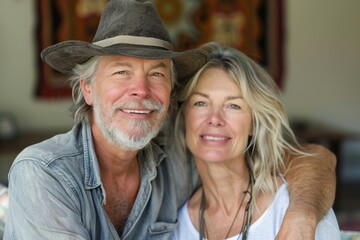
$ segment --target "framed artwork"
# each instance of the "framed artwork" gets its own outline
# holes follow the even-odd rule
[[[180,51],[196,47],[208,41],[215,41],[232,46],[243,52],[266,68],[280,87],[282,87],[283,63],[283,0],[152,0],[171,35],[172,40],[176,50]],[[70,39],[84,40],[91,42],[96,30],[101,13],[108,0],[37,0],[38,16],[38,30],[39,56],[42,49],[55,43]],[[66,97],[71,96],[71,91],[66,82],[66,77],[52,69],[39,58],[39,79],[37,89],[37,97],[42,98]]]
[[[71,89],[67,82],[66,76],[63,74],[53,69],[40,59],[40,54],[43,49],[49,46],[62,41],[73,39],[91,42],[96,31],[98,23],[100,19],[101,13],[108,0],[37,0],[38,20],[38,30],[37,34],[38,38],[38,85],[36,89],[36,95],[40,98],[54,98],[71,97]]]

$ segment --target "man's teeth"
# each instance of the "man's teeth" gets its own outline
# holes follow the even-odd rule
[[[137,114],[148,114],[152,111],[148,110],[124,110],[122,111],[126,113]]]
[[[204,136],[202,137],[206,140],[217,141],[222,141],[226,139],[227,138],[222,137],[218,137],[208,136]]]

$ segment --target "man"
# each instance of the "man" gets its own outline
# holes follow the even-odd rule
[[[7,217],[8,201],[9,201],[8,196],[8,192],[6,187],[0,183],[0,239],[2,239],[4,229]]]
[[[178,208],[187,200],[198,183],[198,177],[191,162],[182,162],[171,152],[166,149],[166,138],[157,135],[165,121],[170,102],[170,94],[176,80],[188,77],[204,64],[207,54],[198,49],[178,53],[173,51],[168,34],[151,3],[142,3],[131,0],[112,0],[104,10],[93,43],[78,41],[66,41],[49,47],[42,52],[42,59],[57,70],[71,75],[74,103],[72,110],[75,124],[72,130],[25,149],[16,159],[9,173],[9,214],[4,239],[168,239],[172,230],[176,225]],[[325,149],[317,147],[321,154],[321,158],[293,160],[287,175],[293,199],[280,236],[284,238],[297,236],[297,228],[301,234],[305,231],[311,240],[317,222],[332,204],[334,193],[334,156]]]

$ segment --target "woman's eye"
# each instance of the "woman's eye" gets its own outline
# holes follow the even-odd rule
[[[239,105],[235,104],[230,104],[229,108],[230,107],[232,109],[241,109],[241,107]]]
[[[205,103],[201,101],[197,101],[199,102],[195,102],[194,105],[195,106],[205,106]]]

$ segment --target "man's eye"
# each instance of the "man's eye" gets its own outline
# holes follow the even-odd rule
[[[151,73],[150,76],[160,77],[164,77],[165,75],[163,73],[157,72],[153,72],[155,73]]]
[[[113,74],[115,75],[124,75],[128,73],[125,71],[118,71]]]

